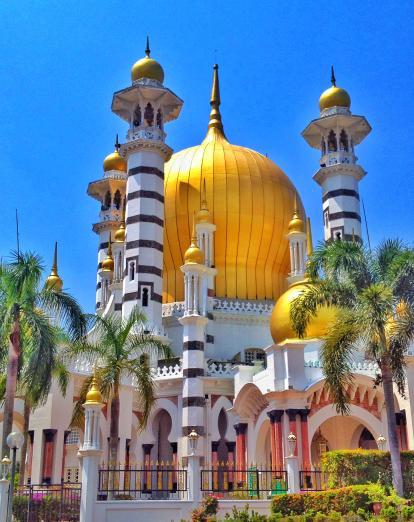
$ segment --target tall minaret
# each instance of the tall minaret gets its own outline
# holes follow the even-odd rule
[[[294,205],[294,211],[288,226],[288,232],[287,236],[290,248],[290,258],[291,270],[289,274],[288,281],[290,285],[303,280],[305,275],[306,267],[306,262],[308,253],[307,244],[307,234],[305,231],[305,227],[297,206],[297,197],[295,192]]]
[[[164,209],[164,163],[170,158],[172,151],[165,143],[164,124],[178,117],[183,103],[181,99],[163,85],[164,73],[160,64],[150,57],[149,43],[147,38],[146,56],[134,64],[131,71],[132,85],[114,94],[112,105],[112,111],[129,123],[126,142],[121,149],[122,155],[127,159],[128,171],[126,194],[126,228],[122,315],[127,318],[135,305],[142,307],[152,328],[156,331],[162,331],[162,288]]]
[[[357,163],[354,147],[360,143],[370,132],[371,128],[365,117],[353,115],[350,110],[351,100],[349,95],[344,89],[337,87],[333,66],[331,78],[332,86],[322,93],[319,101],[320,111],[320,117],[309,124],[301,134],[310,146],[321,151],[320,167],[313,178],[322,188],[324,235],[325,240],[336,239],[352,240],[354,238],[361,241],[361,225],[359,183],[366,173]]]
[[[104,177],[89,184],[87,192],[91,197],[98,200],[101,204],[101,209],[98,222],[93,225],[94,232],[98,234],[99,238],[97,275],[96,298],[96,309],[97,313],[103,313],[109,298],[109,289],[107,287],[104,300],[103,284],[109,285],[108,272],[102,271],[102,264],[107,257],[107,253],[109,245],[109,238],[112,232],[115,232],[121,223],[124,210],[125,192],[126,188],[127,166],[125,159],[119,153],[120,145],[118,139],[116,135],[115,150],[105,158],[103,163]]]

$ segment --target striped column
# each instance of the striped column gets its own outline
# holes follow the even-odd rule
[[[279,471],[284,469],[283,458],[283,448],[282,444],[283,434],[283,430],[282,421],[284,413],[284,410],[273,410],[267,413],[270,419],[271,425],[271,442],[272,464],[272,471]]]
[[[172,151],[163,143],[148,143],[148,139],[125,143],[123,150],[128,159],[127,199],[126,214],[126,230],[122,316],[127,318],[136,304],[143,308],[150,325],[157,330],[161,330],[162,324],[162,282],[164,218],[164,163]]]

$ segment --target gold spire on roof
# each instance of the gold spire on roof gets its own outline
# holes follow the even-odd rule
[[[86,395],[86,399],[85,404],[102,404],[102,395],[99,388],[96,377],[94,373],[89,390]]]
[[[204,264],[204,254],[198,246],[197,241],[197,237],[195,227],[195,215],[193,215],[193,219],[192,234],[190,247],[186,251],[184,255],[184,260],[185,264]]]
[[[146,41],[146,46],[145,53],[148,58],[150,58],[150,48],[149,41],[149,37],[147,34]]]
[[[307,219],[306,229],[307,237],[307,255],[309,259],[312,256],[313,252],[313,244],[312,237],[311,222],[309,216]]]
[[[203,181],[202,192],[201,207],[198,213],[197,214],[197,223],[209,223],[211,218],[210,213],[208,209],[206,197],[206,181],[204,177]]]
[[[164,79],[164,72],[162,67],[157,61],[150,57],[149,37],[147,35],[145,53],[145,57],[137,61],[133,66],[131,70],[131,77],[133,82],[143,78],[156,80],[162,84]]]
[[[222,122],[220,110],[221,99],[220,98],[220,92],[218,70],[218,66],[216,63],[213,68],[213,78],[212,91],[210,101],[211,109],[207,136],[219,136],[226,139]]]
[[[114,238],[116,243],[121,243],[125,241],[126,230],[125,225],[125,215],[126,205],[125,201],[123,205],[122,216],[121,221],[119,226],[115,233]]]
[[[296,232],[302,232],[304,231],[304,227],[302,219],[301,219],[298,211],[297,202],[297,195],[295,191],[294,200],[294,210],[293,215],[289,223],[288,228],[289,233]]]
[[[111,234],[110,232],[108,246],[107,255],[105,259],[102,263],[102,271],[109,272],[113,272],[114,268],[114,260],[112,254],[112,245]]]
[[[55,242],[53,262],[52,268],[50,274],[46,280],[46,286],[50,289],[57,291],[61,291],[63,286],[63,282],[58,274],[57,253],[58,251],[57,242]]]
[[[323,92],[320,97],[319,102],[320,110],[322,111],[329,108],[335,107],[335,106],[348,108],[349,110],[351,104],[351,100],[348,92],[344,89],[336,86],[336,79],[333,65],[331,67],[331,80],[332,86]]]
[[[334,67],[332,64],[331,69],[331,82],[334,87],[336,87],[336,80],[334,71]]]

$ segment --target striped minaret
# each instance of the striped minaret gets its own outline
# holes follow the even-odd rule
[[[193,429],[201,436],[205,434],[204,423],[204,405],[205,401],[203,385],[204,367],[204,346],[206,325],[208,321],[207,317],[202,314],[203,293],[205,288],[204,281],[206,269],[203,253],[197,245],[197,237],[193,225],[192,241],[184,256],[185,264],[180,268],[184,274],[185,304],[184,315],[179,320],[183,327],[183,405],[182,422],[183,436],[188,435]]]
[[[162,331],[162,287],[164,212],[164,163],[170,158],[172,151],[165,143],[164,124],[178,117],[183,101],[163,85],[164,73],[161,65],[150,57],[149,45],[147,45],[146,56],[132,67],[132,86],[114,94],[112,111],[130,124],[126,142],[120,149],[128,164],[128,174],[126,192],[126,231],[123,282],[123,292],[122,315],[127,318],[135,306],[142,307],[152,328],[157,332]]]
[[[321,151],[320,167],[313,178],[322,188],[324,235],[326,241],[334,239],[361,240],[361,221],[359,187],[359,183],[366,173],[358,164],[354,149],[370,132],[371,128],[365,117],[352,114],[350,110],[351,100],[349,95],[344,89],[337,87],[334,71],[332,67],[331,87],[322,94],[319,101],[320,109],[320,117],[312,121],[303,132],[303,136],[310,146]]]

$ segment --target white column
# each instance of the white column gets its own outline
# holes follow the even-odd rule
[[[9,480],[5,479],[0,479],[0,522],[6,522],[7,518],[7,513],[9,493]]]
[[[288,456],[290,457],[285,457],[285,461],[288,481],[288,493],[300,493],[300,482],[299,471],[298,456]]]

